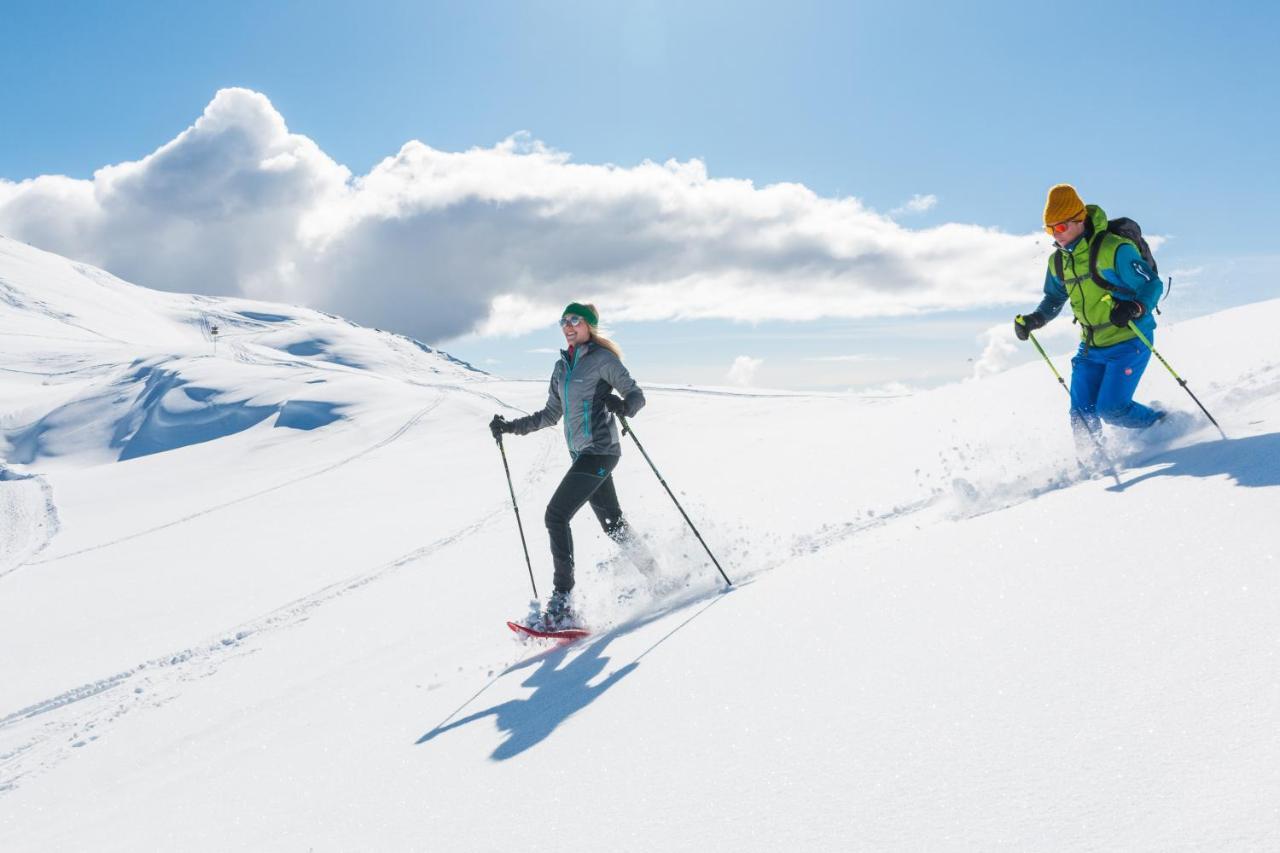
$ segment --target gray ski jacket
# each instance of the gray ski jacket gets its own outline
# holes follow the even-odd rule
[[[584,454],[621,456],[621,442],[616,420],[604,405],[604,398],[616,390],[624,400],[627,418],[633,416],[645,405],[644,394],[615,354],[589,342],[575,348],[572,361],[567,351],[562,351],[551,378],[547,402],[542,410],[510,422],[510,432],[524,435],[555,424],[563,417],[565,437],[572,459]]]

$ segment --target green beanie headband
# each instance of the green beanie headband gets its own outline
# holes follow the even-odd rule
[[[561,316],[572,315],[576,315],[585,319],[591,327],[598,326],[598,316],[588,306],[575,302],[569,304],[563,311]]]

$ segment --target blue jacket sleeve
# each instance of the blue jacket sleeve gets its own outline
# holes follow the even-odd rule
[[[1116,250],[1115,263],[1115,272],[1118,279],[1116,297],[1140,302],[1148,315],[1153,311],[1163,291],[1163,283],[1142,258],[1137,249],[1131,243],[1124,243]]]
[[[1068,294],[1064,284],[1053,273],[1050,267],[1046,272],[1044,287],[1045,296],[1035,311],[1045,318],[1046,322],[1056,317],[1068,300]]]

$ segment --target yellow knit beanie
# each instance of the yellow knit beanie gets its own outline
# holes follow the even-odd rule
[[[1061,222],[1080,219],[1085,215],[1085,205],[1078,194],[1074,187],[1068,184],[1059,184],[1054,186],[1049,190],[1044,211],[1044,222],[1046,226]]]

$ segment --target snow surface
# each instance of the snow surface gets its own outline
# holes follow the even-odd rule
[[[1280,299],[1163,327],[1155,341],[1227,430],[1224,442],[1155,362],[1139,391],[1191,415],[1143,437],[1109,435],[1122,482],[1078,473],[1066,424],[1065,396],[1041,363],[899,399],[651,388],[636,433],[737,585],[729,593],[633,444],[615,472],[625,511],[656,553],[670,593],[617,600],[639,577],[584,511],[576,522],[580,607],[599,633],[570,647],[520,643],[502,624],[524,614],[531,593],[500,459],[485,426],[491,415],[540,408],[546,381],[502,381],[407,339],[297,307],[151,292],[0,237],[0,432],[0,850],[1280,850],[1280,586],[1276,525],[1280,499]],[[568,463],[559,429],[506,442],[539,589],[549,592],[550,567],[540,513]]]

